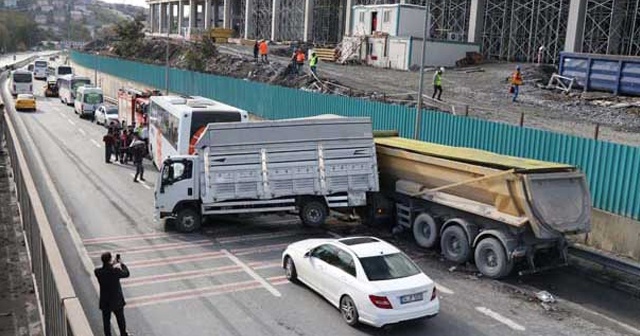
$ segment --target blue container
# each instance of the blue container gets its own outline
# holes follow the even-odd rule
[[[600,91],[611,92],[617,94],[640,96],[640,57],[621,56],[580,53],[561,52],[559,73],[563,76],[576,78],[578,85],[588,91]]]

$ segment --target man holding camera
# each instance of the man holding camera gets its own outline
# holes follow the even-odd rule
[[[122,289],[120,283],[120,279],[129,277],[130,273],[126,265],[121,262],[119,253],[114,261],[110,252],[104,252],[101,256],[103,267],[95,269],[94,273],[98,280],[100,287],[99,307],[102,311],[105,336],[111,336],[111,327],[110,323],[111,313],[115,314],[121,336],[128,336],[126,329],[126,323],[123,311],[125,304]]]

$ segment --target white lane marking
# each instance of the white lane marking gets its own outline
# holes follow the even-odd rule
[[[448,295],[452,295],[456,293],[452,290],[444,286],[440,283],[436,283],[436,285],[437,291]]]
[[[336,233],[331,231],[327,231],[327,234],[337,239],[343,238],[342,237],[342,236]]]
[[[139,183],[144,187],[149,190],[150,190],[153,188],[150,186],[144,181],[139,180]],[[131,173],[133,174],[130,174],[130,176],[135,178],[135,174]]]
[[[220,251],[225,254],[228,258],[238,265],[246,272],[257,281],[261,284],[270,292],[277,297],[281,297],[281,293],[273,286],[266,280],[260,276],[254,271],[248,265],[244,263],[238,258],[227,250],[224,249]]]
[[[92,139],[89,140],[96,146],[96,147],[101,148],[101,146],[96,140]]]
[[[79,128],[78,127],[78,131],[83,135],[86,136],[86,133],[83,129]]]
[[[573,309],[582,311],[593,315],[603,319],[620,327],[630,333],[636,335],[640,335],[640,330],[634,327],[620,321],[614,319],[610,317],[597,312],[578,304],[562,299],[558,299],[558,301],[573,308]]]
[[[511,329],[519,331],[523,331],[527,330],[523,326],[518,324],[512,320],[497,313],[485,307],[476,307],[476,310],[498,321],[499,322],[504,324],[511,328]]]
[[[75,126],[77,124],[75,122],[69,119],[66,120],[70,123],[70,124]]]

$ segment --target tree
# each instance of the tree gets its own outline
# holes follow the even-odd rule
[[[114,53],[119,56],[124,57],[130,57],[136,54],[142,43],[145,36],[144,31],[144,16],[139,15],[132,21],[122,21],[117,24],[115,28],[115,32],[117,36],[118,42],[115,43],[114,48]]]

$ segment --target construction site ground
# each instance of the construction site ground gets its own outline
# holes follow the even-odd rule
[[[473,67],[446,69],[443,78],[443,103],[432,101],[427,99],[426,103],[445,110],[451,110],[451,105],[455,105],[455,114],[464,114],[464,106],[468,104],[469,116],[483,119],[520,125],[521,113],[524,113],[524,126],[575,135],[590,138],[594,138],[596,124],[600,124],[598,139],[637,146],[640,145],[640,97],[616,97],[608,93],[591,92],[587,94],[575,90],[569,94],[538,88],[536,82],[546,84],[550,75],[539,70],[536,64],[522,64],[525,85],[521,86],[519,100],[513,104],[508,91],[509,87],[507,79],[515,68],[516,63],[487,63]],[[415,103],[406,103],[417,98],[419,71],[400,71],[378,68],[362,65],[342,65],[321,61],[317,67],[320,78],[335,81],[352,89],[370,93],[374,92],[400,101],[404,100],[406,105],[415,106]],[[218,45],[218,52],[251,58],[253,53],[252,47],[232,44]],[[289,63],[289,57],[270,54],[271,65],[257,65],[274,67],[285,66]],[[425,69],[425,94],[431,96],[433,69]]]

